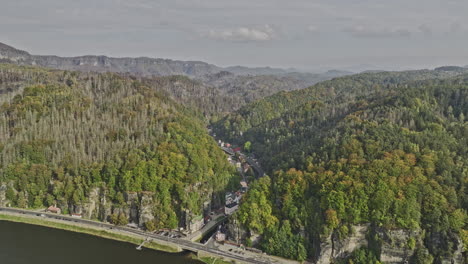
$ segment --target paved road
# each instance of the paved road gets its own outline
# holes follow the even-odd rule
[[[203,251],[219,257],[222,257],[245,263],[254,263],[258,264],[269,263],[273,263],[273,261],[256,259],[249,257],[245,257],[220,250],[208,247],[199,243],[189,241],[177,238],[173,238],[145,232],[140,230],[126,227],[115,226],[110,224],[68,216],[48,213],[43,213],[35,211],[21,209],[0,207],[0,212],[6,212],[26,215],[38,218],[46,218],[58,220],[68,223],[73,222],[93,227],[113,229],[113,230],[122,231],[145,237],[150,237],[157,243],[158,241],[171,243],[185,250],[196,252]]]
[[[257,172],[258,178],[263,177],[265,174],[263,170],[260,166],[259,164],[249,157],[243,154],[242,154],[245,158],[246,160],[253,169]]]
[[[228,154],[232,156],[236,155],[235,154],[234,151],[230,148],[225,147],[221,147],[222,150],[224,151]]]

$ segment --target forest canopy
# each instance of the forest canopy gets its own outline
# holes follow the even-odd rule
[[[230,182],[233,172],[224,155],[213,140],[206,132],[205,123],[191,110],[176,103],[162,93],[157,86],[149,86],[135,80],[115,74],[101,74],[46,70],[13,66],[1,66],[0,71],[0,153],[0,183],[7,187],[7,198],[13,206],[38,208],[58,204],[66,210],[71,210],[87,202],[90,194],[96,188],[105,193],[105,197],[116,206],[126,206],[124,196],[131,192],[148,192],[156,202],[152,212],[157,218],[157,227],[177,227],[184,209],[196,214],[201,214],[204,202],[209,201],[214,197],[220,197]]]
[[[465,118],[468,114],[468,76],[448,77],[436,72],[419,72],[363,74],[327,81],[303,90],[280,93],[246,106],[228,116],[214,125],[216,133],[239,144],[249,143],[250,150],[256,155],[270,176],[270,180],[262,180],[253,186],[245,198],[238,216],[247,229],[256,234],[263,234],[265,242],[262,246],[267,252],[287,257],[286,253],[276,250],[276,243],[279,234],[288,233],[281,241],[305,247],[310,258],[314,256],[318,237],[323,238],[332,235],[341,239],[351,235],[353,225],[369,223],[376,228],[415,230],[425,230],[424,244],[434,257],[449,255],[452,234],[466,235],[468,200],[467,192],[468,176],[468,122]],[[262,209],[257,214],[253,210],[263,201]],[[294,234],[305,230],[304,240]],[[444,242],[435,243],[437,239]]]

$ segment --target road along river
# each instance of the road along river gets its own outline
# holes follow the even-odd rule
[[[148,249],[144,249],[140,251],[136,250],[134,244],[127,243],[101,238],[94,236],[61,230],[39,226],[5,221],[0,221],[0,263],[5,264],[60,264],[64,263],[71,264],[120,264],[137,263],[141,264],[150,263],[169,263],[173,264],[186,263],[202,263],[192,259],[185,253],[167,253]]]

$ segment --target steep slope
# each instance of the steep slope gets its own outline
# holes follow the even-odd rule
[[[206,132],[203,122],[182,106],[160,93],[158,87],[151,87],[140,82],[114,74],[81,73],[0,65],[0,190],[5,192],[0,197],[0,206],[8,204],[19,207],[39,208],[57,204],[64,212],[79,213],[85,217],[111,221],[122,224],[131,221],[151,229],[155,228],[184,226],[185,212],[189,216],[201,214],[205,202],[218,203],[233,174],[223,154]]]
[[[431,79],[442,79],[468,73],[468,70],[463,71],[417,70],[419,71],[366,73],[336,78],[332,80],[322,82],[308,88],[290,92],[280,92],[264,99],[256,101],[243,107],[237,111],[225,117],[214,125],[215,131],[226,139],[232,141],[238,141],[240,135],[264,123],[279,117],[285,113],[312,101],[317,100],[324,101],[335,104],[345,103],[360,97],[382,92],[388,89],[398,88],[401,85],[406,85],[407,82],[411,81]]]
[[[316,74],[290,74],[282,76],[263,75],[257,76],[240,76],[224,71],[218,73],[195,78],[195,79],[180,75],[174,76],[148,77],[134,77],[130,75],[129,77],[137,79],[153,87],[157,87],[174,100],[200,112],[205,117],[215,121],[229,113],[234,111],[249,103],[281,91],[290,91],[304,88],[323,80],[327,80],[344,73],[327,73],[326,75]]]
[[[290,73],[274,75],[259,75],[239,76],[225,71],[216,74],[204,76],[198,79],[204,83],[217,88],[227,94],[239,97],[243,97],[246,103],[252,102],[257,100],[274,94],[281,91],[290,91],[302,89],[310,86],[322,81],[328,80],[350,74],[345,72],[336,72],[332,71],[321,74],[303,73]]]
[[[378,260],[399,263],[410,259],[415,263],[445,262],[463,263],[459,237],[466,239],[468,164],[468,124],[465,117],[468,113],[468,75],[453,76],[453,70],[394,73],[371,73],[335,79],[299,91],[277,94],[249,105],[219,122],[216,128],[217,134],[237,139],[238,144],[251,141],[251,148],[272,177],[264,177],[250,187],[237,218],[250,233],[262,237],[259,246],[269,253],[297,259],[312,258],[322,263],[330,263],[331,259],[351,257],[354,263],[374,263]],[[358,239],[354,230],[369,229]],[[368,246],[352,255],[350,251]],[[358,243],[346,244],[352,239],[357,239]]]

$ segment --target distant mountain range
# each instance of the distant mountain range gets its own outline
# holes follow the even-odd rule
[[[260,67],[252,68],[240,66],[222,67],[199,61],[180,61],[167,59],[143,57],[133,58],[115,58],[111,57],[90,55],[73,57],[61,57],[52,55],[48,56],[40,55],[33,55],[25,51],[17,49],[6,44],[0,43],[0,62],[14,63],[20,65],[30,65],[65,70],[72,70],[88,72],[108,72],[127,73],[144,76],[156,76],[183,75],[191,77],[199,77],[224,71],[239,75],[285,75],[298,72],[296,69],[283,69],[267,67]],[[351,72],[340,71],[336,71],[333,75],[341,76],[349,74]],[[299,76],[306,77],[307,73],[303,73]]]
[[[10,46],[0,43],[0,59],[4,62],[9,62],[21,65],[29,65],[66,70],[72,70],[92,72],[110,72],[129,73],[148,76],[183,75],[194,76],[198,76],[215,73],[221,71],[222,69],[214,65],[198,61],[177,61],[165,59],[157,59],[141,57],[139,58],[113,58],[105,56],[95,56],[89,55],[85,56],[71,57],[46,56],[32,55],[25,51],[19,50]]]

